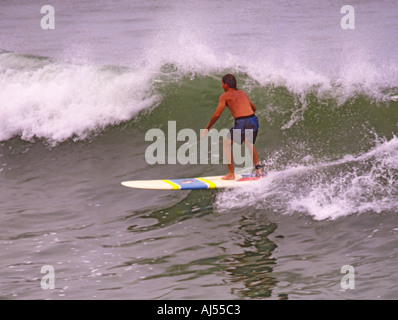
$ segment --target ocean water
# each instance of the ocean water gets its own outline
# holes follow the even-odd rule
[[[341,29],[343,1],[139,1],[51,1],[55,11],[55,30],[43,30],[40,26],[42,1],[5,0],[0,3],[0,216],[0,299],[398,299],[398,293],[398,98],[398,5],[396,1],[350,1],[355,10],[355,29]],[[235,73],[239,88],[246,91],[257,108],[260,130],[256,145],[269,177],[252,185],[234,190],[186,191],[175,192],[127,189],[119,184],[125,180],[193,177],[224,174],[227,170],[223,164],[147,164],[144,153],[151,142],[145,141],[145,133],[152,128],[167,130],[168,121],[176,121],[177,129],[190,128],[197,132],[206,126],[222,92],[220,81],[224,73]],[[41,285],[43,266],[52,266],[55,277],[55,289],[44,290]],[[353,287],[344,287],[344,265],[354,267]],[[234,120],[226,110],[214,128],[230,128]]]

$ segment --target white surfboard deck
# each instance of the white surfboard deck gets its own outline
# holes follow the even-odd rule
[[[141,189],[164,190],[192,190],[207,189],[230,188],[236,187],[252,183],[266,177],[266,175],[260,177],[249,174],[235,174],[235,180],[223,180],[221,176],[199,177],[195,178],[177,179],[149,180],[141,180],[125,181],[120,184],[127,187]]]

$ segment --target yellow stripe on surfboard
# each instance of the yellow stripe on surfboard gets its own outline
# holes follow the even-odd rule
[[[181,187],[177,184],[176,184],[169,180],[162,180],[162,181],[167,183],[167,184],[171,185],[173,190],[179,190]]]
[[[196,178],[199,180],[209,185],[209,189],[211,189],[216,188],[216,184],[214,182],[207,180],[203,178]]]

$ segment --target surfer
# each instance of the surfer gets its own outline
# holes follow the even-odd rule
[[[227,160],[228,174],[221,178],[225,180],[234,180],[235,178],[233,161],[232,156],[232,143],[235,142],[241,144],[245,142],[246,147],[251,151],[251,155],[256,172],[256,174],[261,175],[263,166],[259,164],[258,152],[254,146],[259,128],[258,119],[255,115],[256,107],[245,92],[237,89],[235,76],[231,74],[226,74],[222,79],[222,87],[225,92],[220,96],[218,105],[208,124],[202,133],[201,137],[203,139],[211,127],[219,118],[226,107],[228,107],[235,120],[235,123],[226,137],[223,142],[224,153]],[[253,135],[251,136],[245,137],[245,129],[252,130]],[[239,136],[235,136],[237,132]]]

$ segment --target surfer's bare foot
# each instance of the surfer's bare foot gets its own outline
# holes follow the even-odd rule
[[[234,173],[229,173],[221,178],[224,180],[234,180],[235,178],[235,177]]]
[[[257,164],[256,166],[255,164],[255,171],[256,175],[260,177],[264,175],[263,171],[264,165]]]

